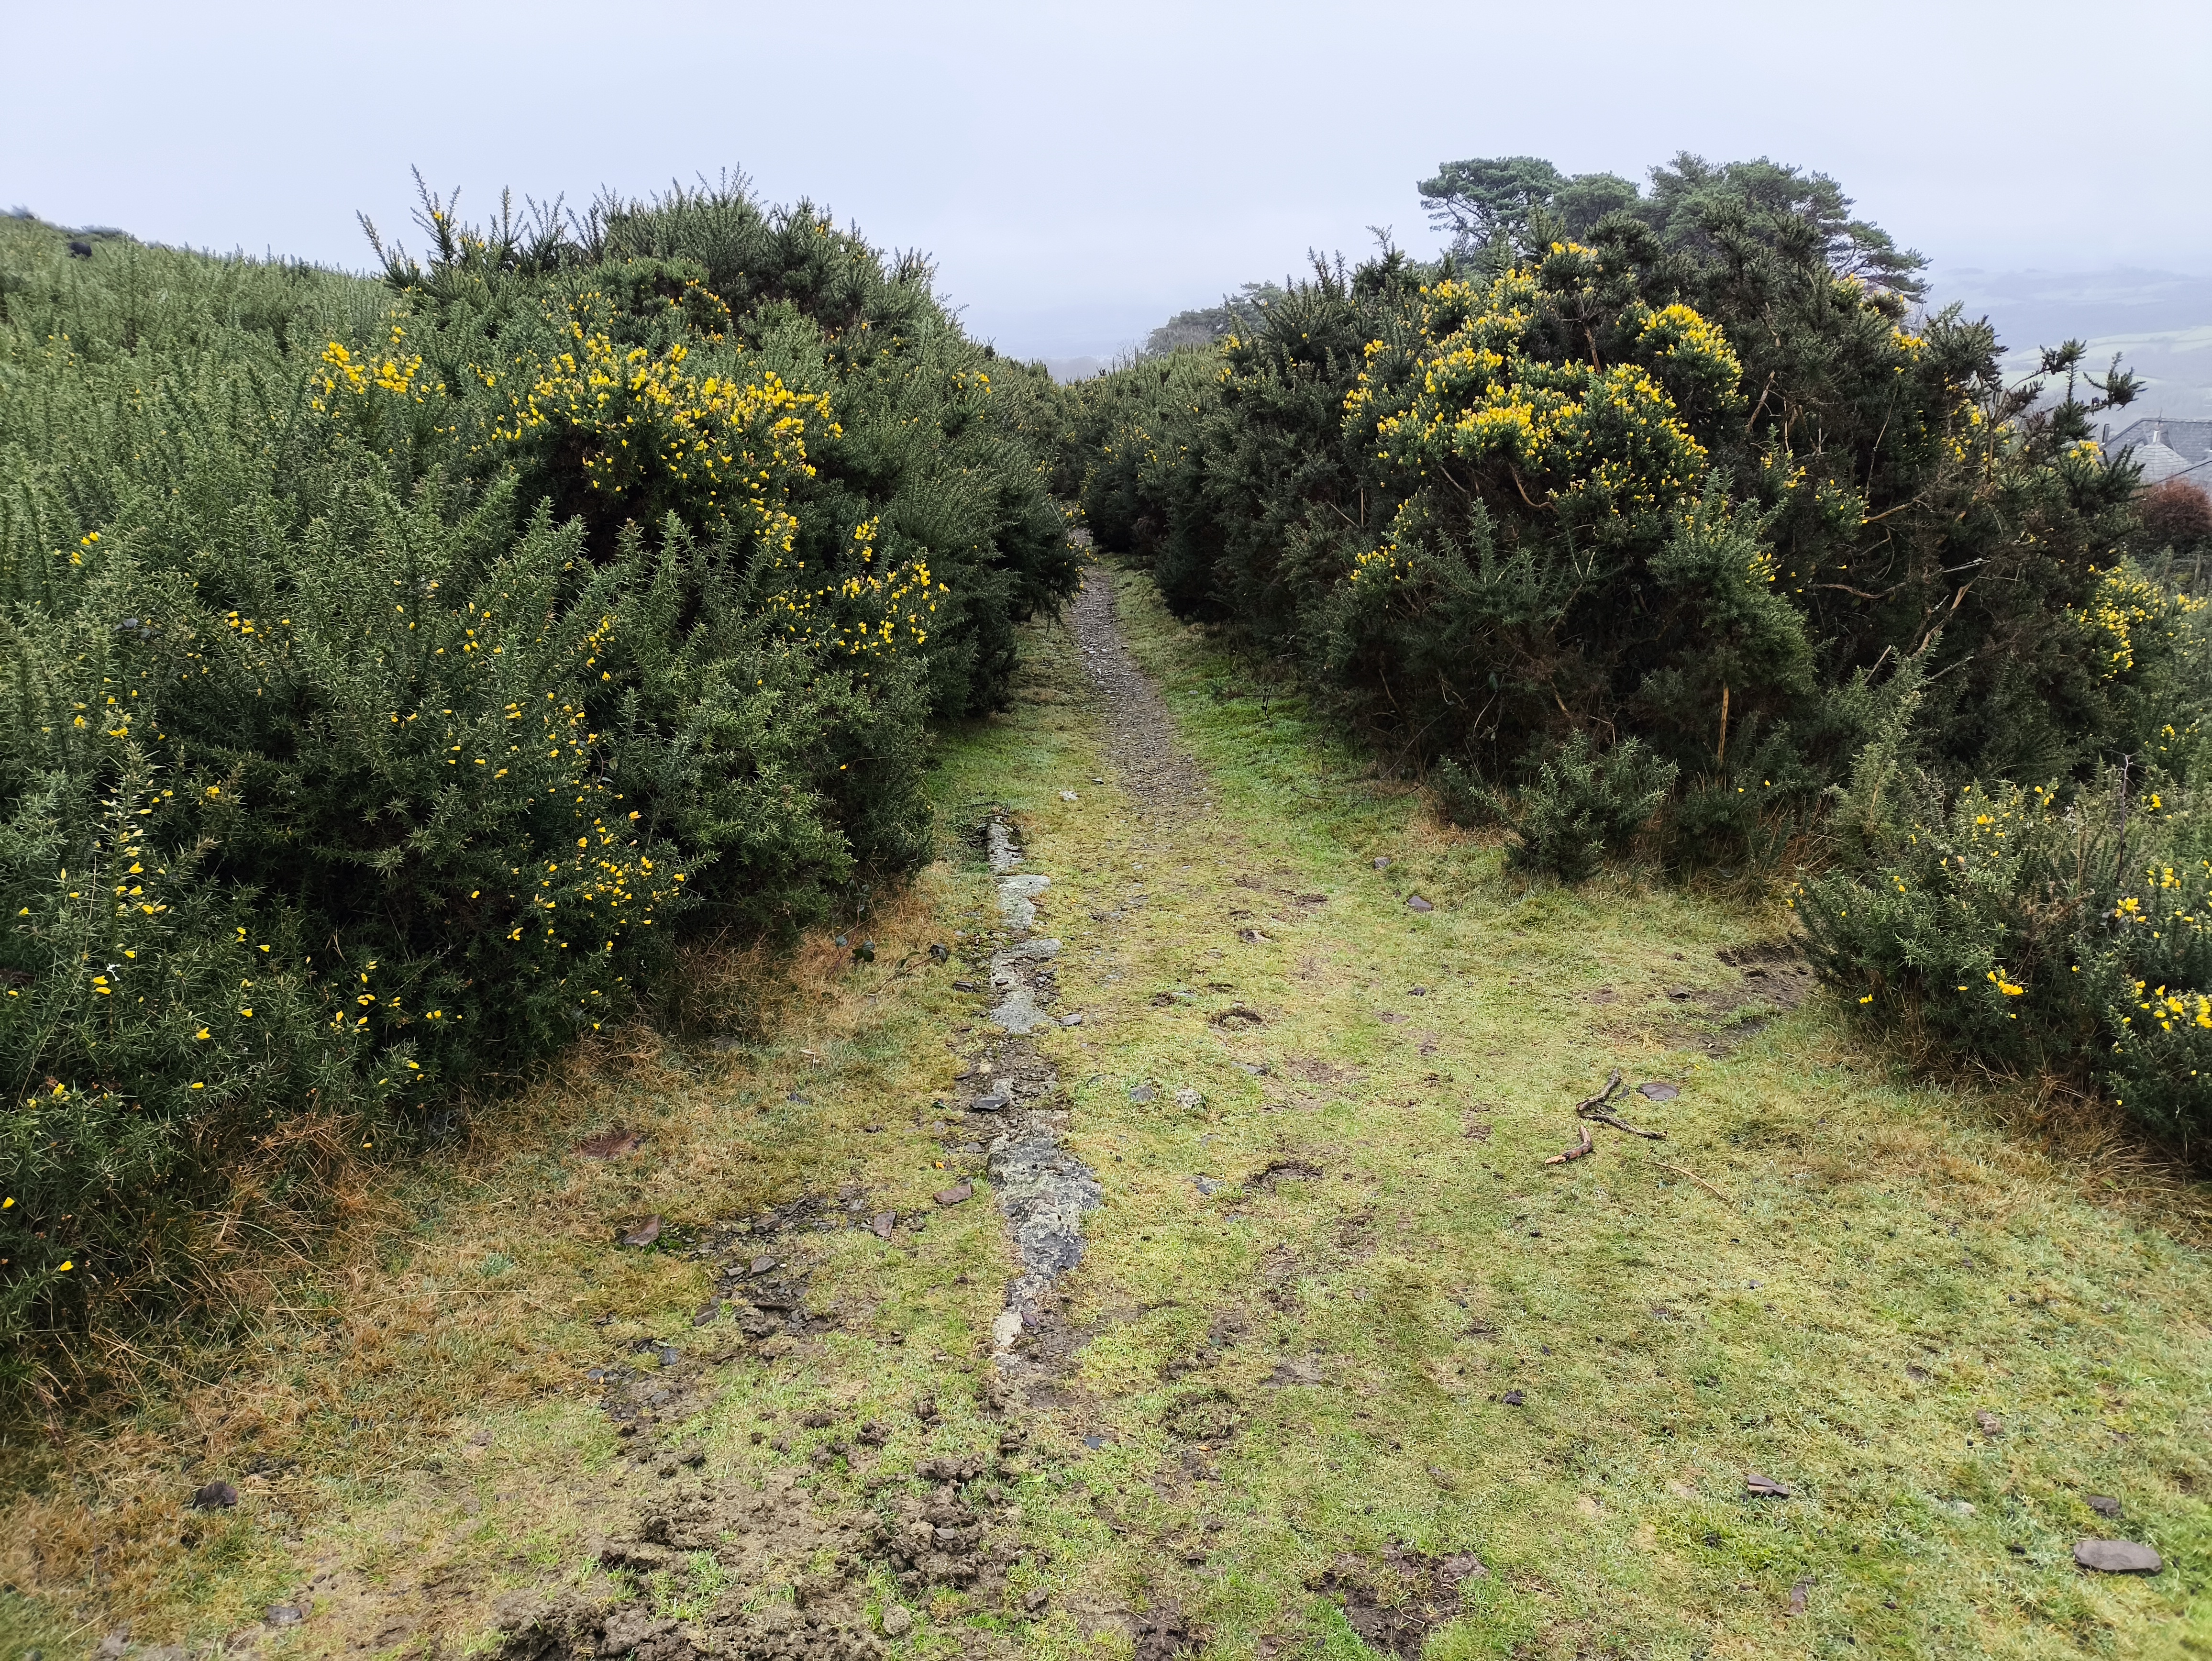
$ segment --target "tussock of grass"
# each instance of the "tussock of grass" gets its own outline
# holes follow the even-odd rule
[[[605,1039],[416,1180],[368,1197],[348,1248],[133,1423],[60,1435],[9,1507],[1,1575],[89,1632],[130,1615],[147,1638],[233,1632],[281,1597],[312,1604],[287,1653],[481,1644],[507,1588],[592,1582],[586,1545],[639,1488],[582,1374],[647,1336],[685,1340],[706,1270],[675,1252],[617,1252],[612,1226],[651,1212],[686,1226],[847,1185],[903,1212],[963,1165],[929,1130],[978,1017],[922,948],[995,922],[969,835],[993,804],[1022,826],[1075,1027],[1038,1036],[1073,1098],[1071,1143],[1106,1185],[1066,1313],[1087,1340],[1032,1430],[1015,1485],[1029,1557],[1011,1584],[1051,1594],[1039,1618],[945,1591],[918,1600],[910,1654],[1125,1655],[1133,1615],[1175,1605],[1219,1655],[1362,1654],[1342,1611],[1308,1587],[1333,1567],[1372,1575],[1391,1546],[1481,1557],[1431,1656],[2171,1653],[2208,1641],[2207,1275],[2195,1192],[2168,1175],[2121,1205],[2143,1172],[2124,1145],[2046,1096],[1931,1087],[1847,1041],[1826,1006],[1729,1013],[1749,983],[1716,953],[1779,933],[1768,915],[1616,876],[1573,891],[1508,880],[1495,843],[1438,825],[1279,696],[1267,699],[1126,581],[1123,621],[1217,788],[1213,811],[1167,825],[1121,793],[1068,637],[1034,629],[1016,709],[947,737],[934,774],[941,860],[870,922],[874,964],[816,940],[773,992],[744,977],[702,998],[738,1027],[728,1050],[631,1031]],[[896,1246],[851,1230],[805,1242],[840,1323],[799,1366],[742,1360],[714,1371],[690,1423],[717,1481],[808,1471],[810,1408],[885,1422],[888,1463],[984,1445],[974,1397],[1008,1266],[995,1213],[970,1203]],[[1668,1135],[1649,1144],[1601,1129],[1595,1158],[1546,1168],[1573,1135],[1570,1108],[1614,1066],[1683,1091],[1623,1112]],[[2118,1529],[2166,1554],[2155,1581],[2091,1579],[2070,1566],[2073,1539]],[[646,1133],[640,1153],[598,1165],[569,1153],[580,1135],[616,1124]],[[239,1483],[237,1512],[188,1518],[183,1497],[215,1474]],[[825,1506],[858,1501],[836,1466],[815,1481]],[[1790,1486],[1788,1501],[1747,1497],[1751,1469]],[[690,1583],[643,1590],[674,1609],[709,1596]],[[905,1410],[923,1392],[945,1409],[933,1432]],[[2086,1509],[2090,1492],[2124,1499],[2117,1526]],[[871,1607],[902,1595],[872,1570]]]

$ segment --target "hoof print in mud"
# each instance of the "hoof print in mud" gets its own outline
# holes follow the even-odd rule
[[[985,1548],[988,1498],[964,1496],[961,1487],[981,1474],[988,1463],[981,1455],[926,1460],[915,1468],[917,1478],[940,1485],[928,1496],[902,1495],[875,1520],[872,1539],[876,1555],[891,1570],[897,1583],[912,1590],[926,1585],[969,1587],[983,1578],[1003,1574],[1004,1555]]]
[[[1163,1415],[1163,1425],[1172,1435],[1188,1442],[1213,1442],[1232,1435],[1243,1417],[1232,1397],[1224,1390],[1217,1388],[1186,1392],[1170,1405]]]
[[[1432,1629],[1462,1612],[1461,1583],[1488,1573],[1473,1552],[1437,1556],[1408,1550],[1394,1542],[1376,1563],[1346,1554],[1310,1585],[1311,1589],[1335,1600],[1343,1608],[1347,1622],[1364,1643],[1378,1652],[1404,1658],[1419,1657]]]
[[[1179,1609],[1170,1605],[1159,1607],[1135,1618],[1133,1661],[1174,1661],[1196,1653],[1200,1642]]]

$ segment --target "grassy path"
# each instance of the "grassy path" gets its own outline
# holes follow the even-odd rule
[[[1077,624],[1037,629],[1016,710],[949,742],[937,776],[945,859],[871,928],[873,962],[816,941],[747,1037],[687,1050],[645,1036],[604,1047],[482,1133],[477,1147],[374,1203],[358,1250],[142,1422],[49,1451],[8,1512],[0,1641],[70,1654],[127,1618],[137,1644],[265,1655],[1112,1655],[1333,1656],[2174,1655],[2212,1653],[2211,1275],[2200,1240],[2106,1196],[2094,1162],[2064,1163],[2004,1129],[1988,1104],[1905,1086],[1843,1041],[1765,920],[1626,879],[1521,894],[1489,848],[1448,834],[1322,739],[1297,703],[1251,697],[1233,666],[1121,579],[1121,630],[1167,703],[1151,706],[1109,636],[1100,570]],[[1004,1322],[1014,1268],[988,1151],[1012,1116],[1042,1127],[1100,1183],[1079,1266],[1027,1293],[1028,1323]],[[1061,942],[1038,992],[1051,1019],[1017,1042],[990,1025],[989,957],[1011,943],[982,845],[995,817],[1046,876],[1035,931]],[[1593,1158],[1546,1165],[1575,1135],[1572,1106],[1613,1070],[1680,1092],[1621,1110],[1663,1142],[1599,1129]],[[2090,1534],[2150,1541],[2168,1563],[2154,1579],[2085,1577],[2069,1555]],[[235,1507],[187,1510],[195,1487],[233,1486]],[[969,1110],[1013,1080],[1012,1108]]]

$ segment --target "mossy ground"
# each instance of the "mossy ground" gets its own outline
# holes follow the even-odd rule
[[[1524,891],[1487,843],[1447,830],[1201,636],[1172,624],[1139,581],[1099,572],[1214,790],[1204,810],[1165,816],[1122,794],[1078,652],[1060,625],[1034,629],[1017,708],[945,741],[935,778],[945,857],[869,922],[874,963],[811,942],[738,1049],[685,1048],[642,1034],[599,1049],[378,1202],[356,1247],[128,1426],[55,1439],[9,1507],[0,1640],[64,1655],[125,1617],[143,1640],[207,1642],[294,1601],[309,1618],[255,1640],[264,1655],[463,1653],[485,1644],[501,1591],[588,1576],[584,1543],[641,1484],[584,1374],[653,1336],[685,1342],[708,1271],[678,1251],[617,1251],[613,1226],[647,1212],[698,1226],[806,1192],[916,1208],[963,1163],[933,1104],[982,1037],[979,1005],[924,948],[989,925],[990,891],[971,833],[994,804],[1022,827],[1073,1027],[1039,1037],[1072,1098],[1071,1144],[1105,1183],[1067,1315],[1085,1339],[1033,1432],[1014,1493],[1032,1554],[1013,1585],[1051,1593],[1039,1617],[945,1593],[921,1608],[910,1654],[1126,1655],[1130,1614],[1174,1606],[1219,1656],[1365,1653],[1316,1579],[1346,1555],[1376,1566],[1390,1546],[1481,1557],[1429,1655],[2212,1654],[2210,1272],[2186,1203],[2120,1203],[2078,1162],[2010,1128],[2002,1099],[1915,1085],[1851,1042],[1824,1001],[1771,1001],[1716,954],[1780,936],[1778,918],[1628,878]],[[1008,1267],[1000,1219],[973,1202],[891,1244],[850,1229],[806,1242],[840,1323],[799,1362],[729,1361],[682,1433],[729,1480],[809,1465],[811,1409],[883,1420],[891,1464],[988,1440],[975,1399]],[[1545,1166],[1575,1135],[1571,1106],[1615,1068],[1682,1092],[1622,1110],[1665,1142],[1600,1129],[1595,1158]],[[2086,1579],[2069,1560],[2077,1536],[2118,1532],[2155,1544],[2169,1565],[2154,1580]],[[640,1152],[601,1164],[570,1152],[580,1134],[617,1123],[647,1133]],[[185,1497],[216,1475],[240,1487],[235,1512],[189,1514]],[[712,1595],[688,1581],[640,1590],[674,1608]],[[1747,1496],[1751,1469],[1788,1485],[1787,1500]],[[932,1430],[903,1409],[927,1393],[945,1410]],[[836,1464],[816,1480],[830,1502],[854,1492]],[[2117,1525],[2088,1511],[2089,1493],[2124,1500]]]

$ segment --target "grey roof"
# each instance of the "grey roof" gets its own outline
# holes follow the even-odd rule
[[[2102,441],[2106,454],[2117,456],[2122,450],[2133,450],[2132,459],[2142,467],[2142,483],[2150,485],[2185,472],[2200,482],[2212,478],[2212,420],[2168,420],[2160,417],[2141,419]]]

